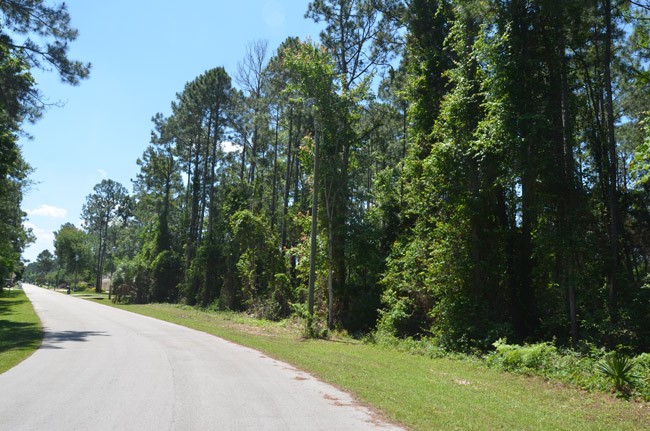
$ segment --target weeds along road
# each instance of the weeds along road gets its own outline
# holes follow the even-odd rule
[[[286,364],[267,357],[261,353],[194,330],[24,284],[24,289],[43,323],[45,333],[42,346],[28,359],[0,376],[0,430],[238,430],[394,430],[399,428],[383,422],[367,409],[356,404],[350,396]]]

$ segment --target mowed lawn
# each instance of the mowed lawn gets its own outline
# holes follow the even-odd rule
[[[41,323],[30,302],[22,290],[14,289],[9,290],[5,289],[0,295],[0,373],[4,372],[28,357],[40,346],[42,339]]]
[[[359,401],[377,409],[388,419],[416,430],[650,430],[650,405],[626,401],[602,394],[593,394],[540,379],[505,373],[489,369],[477,361],[450,359],[433,359],[408,354],[347,339],[323,340],[305,340],[300,337],[300,328],[251,319],[232,313],[201,312],[188,307],[156,304],[117,306],[127,310],[201,330],[259,350],[277,359],[288,362],[355,395]]]

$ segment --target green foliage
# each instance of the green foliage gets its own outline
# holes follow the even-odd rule
[[[633,386],[637,376],[633,373],[636,365],[634,360],[624,355],[617,351],[616,351],[609,354],[603,359],[596,364],[596,369],[602,374],[612,381],[616,390],[622,393],[627,391],[629,386]]]
[[[78,32],[70,26],[70,18],[65,3],[53,5],[46,4],[41,0],[34,1],[28,0],[9,1],[3,0],[0,4],[0,12],[3,18],[3,32],[0,32],[0,46],[10,48],[12,52],[25,60],[32,67],[44,69],[53,68],[58,72],[63,82],[75,84],[88,76],[91,64],[85,64],[79,61],[71,60],[67,57],[69,47],[68,43],[76,39]],[[36,40],[31,39],[29,35],[37,35]]]
[[[21,208],[23,193],[28,185],[27,176],[30,170],[17,149],[15,162],[9,164],[7,172],[0,176],[0,281],[20,276],[22,265],[20,261],[20,256],[25,246],[34,240],[30,230],[25,229],[23,224],[26,215]]]
[[[327,339],[330,335],[327,325],[326,317],[323,312],[310,314],[306,302],[297,302],[290,304],[292,312],[292,319],[297,320],[301,331],[300,336],[305,339]]]
[[[650,353],[643,353],[635,357],[634,360],[636,367],[635,374],[639,377],[634,382],[637,391],[646,401],[650,401]]]
[[[82,209],[82,215],[87,231],[96,237],[95,262],[95,287],[97,293],[101,293],[102,281],[109,244],[112,243],[111,247],[115,246],[114,235],[109,236],[110,231],[115,232],[117,226],[126,224],[131,215],[132,209],[132,202],[125,187],[120,183],[110,179],[104,179],[93,187],[94,193],[88,195]]]
[[[6,171],[16,159],[18,150],[14,142],[16,137],[11,133],[18,129],[21,121],[26,120],[34,121],[40,114],[40,106],[35,106],[37,92],[34,87],[36,83],[30,72],[29,66],[25,59],[15,55],[3,44],[0,36],[0,80],[3,90],[3,96],[0,102],[0,122],[1,126],[0,131],[1,155],[0,174],[6,174]]]
[[[142,260],[138,259],[132,260],[128,259],[118,263],[117,267],[113,275],[112,299],[114,303],[133,303],[140,304],[149,302],[151,298],[151,277],[150,272],[146,265]]]
[[[75,273],[80,274],[85,270],[92,267],[91,244],[87,233],[70,223],[66,223],[59,228],[59,230],[54,232],[55,237],[54,242],[55,253],[60,266],[69,274]]]
[[[23,159],[17,143],[20,124],[24,119],[34,120],[38,115],[30,106],[34,93],[34,82],[24,59],[17,57],[5,46],[3,37],[0,32],[0,86],[2,90],[0,100],[0,280],[11,278],[19,272],[21,254],[25,246],[33,240],[31,233],[23,227],[25,215],[20,208],[24,191],[29,185],[28,176],[31,169]]]
[[[50,251],[46,249],[39,254],[35,262],[28,264],[24,271],[23,278],[27,279],[31,282],[40,285],[55,285],[59,279],[62,271],[58,267],[57,261]]]
[[[282,261],[280,253],[274,245],[275,239],[270,230],[270,226],[260,217],[247,210],[234,212],[230,219],[230,226],[233,236],[233,248],[239,255],[236,265],[237,273],[241,283],[241,294],[244,305],[257,317],[277,320],[288,315],[289,307],[289,301],[293,300],[289,287],[288,279],[282,273]]]
[[[519,342],[555,339],[564,346],[581,338],[607,344],[622,342],[642,351],[648,340],[645,313],[639,313],[639,304],[646,303],[641,283],[647,271],[644,240],[648,228],[647,191],[614,180],[611,145],[607,134],[606,113],[590,102],[595,93],[608,91],[601,71],[612,68],[597,55],[611,43],[621,47],[614,62],[623,62],[633,73],[615,70],[615,85],[625,123],[614,131],[620,178],[627,178],[626,165],[635,151],[637,176],[644,176],[643,121],[648,114],[645,78],[647,71],[642,59],[644,10],[634,7],[630,28],[641,36],[623,50],[621,45],[629,42],[617,26],[621,24],[614,10],[614,42],[590,37],[604,32],[603,6],[581,2],[542,2],[530,10],[507,2],[418,2],[409,3],[407,42],[404,60],[406,97],[409,103],[409,149],[401,176],[400,208],[382,282],[384,307],[379,324],[382,331],[400,336],[434,337],[438,343],[456,350],[488,349],[493,341],[506,336]],[[391,209],[396,199],[384,191],[379,204]],[[621,232],[621,241],[612,238]],[[604,249],[617,255],[608,257]]]
[[[175,302],[178,297],[178,286],[182,279],[182,261],[179,255],[170,250],[164,250],[156,256],[151,265],[150,271],[152,284],[152,300],[156,302]]]
[[[646,118],[642,124],[646,134],[645,140],[636,148],[634,158],[631,163],[630,168],[640,184],[646,184],[650,182],[650,120],[646,112]]]
[[[378,346],[387,347],[413,355],[424,356],[433,359],[455,357],[446,350],[437,343],[435,339],[429,338],[421,338],[417,339],[410,337],[401,338],[386,332],[380,328],[377,332],[370,334],[364,338],[365,342],[378,345]],[[457,357],[463,357],[459,355]]]
[[[307,334],[318,337],[322,322],[360,336],[374,330],[388,345],[404,339],[405,350],[437,355],[443,350],[471,353],[492,351],[487,362],[498,368],[552,376],[590,388],[606,387],[606,379],[592,370],[604,352],[582,354],[562,349],[585,342],[609,347],[622,343],[635,353],[650,347],[649,289],[650,191],[648,184],[648,49],[647,10],[636,3],[586,2],[582,0],[525,2],[519,1],[318,1],[309,2],[306,16],[324,25],[319,43],[288,38],[268,62],[266,42],[250,43],[233,83],[223,67],[212,68],[187,83],[174,100],[170,117],[154,116],[151,142],[138,161],[141,170],[135,183],[135,222],[128,227],[113,225],[114,254],[140,262],[122,284],[139,288],[138,301],[180,302],[278,319],[294,314],[308,319]],[[18,77],[11,90],[16,98],[27,97],[32,85],[26,64],[5,52],[3,70]],[[301,304],[313,305],[313,316],[307,316]],[[0,135],[11,141],[14,128]]]
[[[491,365],[507,371],[530,372],[537,370],[551,368],[558,359],[559,355],[556,347],[550,343],[540,343],[529,345],[520,346],[507,344],[505,339],[501,339],[494,342],[495,351],[487,357],[487,362]]]
[[[318,0],[309,2],[305,16],[318,23],[323,22],[326,28],[319,34],[323,45],[335,57],[337,72],[341,75],[344,91],[354,87],[378,66],[386,63],[392,54],[391,45],[398,42],[397,28],[399,23],[392,19],[390,14],[382,14],[380,9],[393,12],[397,17],[399,8],[391,1],[384,2],[381,8],[374,2],[367,0],[358,0],[343,2],[332,0]]]
[[[1,0],[0,5],[0,99],[0,281],[20,275],[21,269],[20,256],[25,246],[33,240],[33,235],[22,226],[25,215],[20,208],[23,194],[29,183],[27,179],[31,167],[23,160],[17,141],[23,121],[37,121],[45,107],[44,99],[37,89],[31,72],[33,68],[56,70],[63,81],[74,85],[87,76],[91,65],[68,59],[68,43],[76,39],[77,33],[70,25],[70,19],[65,5],[47,5],[40,1],[23,0],[13,1]]]
[[[582,351],[575,350],[559,349],[549,342],[523,345],[507,344],[504,338],[494,343],[495,350],[484,357],[488,365],[504,371],[542,376],[547,379],[559,381],[580,387],[590,391],[610,391],[613,384],[615,390],[628,397],[634,397],[650,401],[650,393],[648,383],[648,354],[642,354],[634,358],[627,357],[617,351],[606,353],[603,349],[599,349],[589,345],[582,345]]]

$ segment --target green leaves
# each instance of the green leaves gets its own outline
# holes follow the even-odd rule
[[[90,264],[91,260],[89,239],[87,234],[70,223],[66,223],[60,227],[58,231],[54,232],[55,237],[54,242],[55,253],[60,265],[68,274],[72,274],[75,270],[79,273],[91,266]]]
[[[635,361],[617,351],[615,351],[596,364],[596,370],[610,379],[618,392],[624,393],[628,387],[634,384],[638,377],[634,373],[635,365]]]
[[[6,48],[10,51],[12,56],[19,58],[27,64],[29,68],[46,69],[50,67],[58,72],[63,82],[74,85],[88,77],[90,70],[90,64],[68,58],[68,43],[74,41],[78,37],[78,32],[70,26],[71,19],[68,13],[66,4],[48,5],[42,0],[1,0],[0,5],[0,11],[2,15],[3,27],[0,31],[0,48]],[[31,36],[37,36],[34,41]]]

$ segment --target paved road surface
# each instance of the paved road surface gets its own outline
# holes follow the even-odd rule
[[[0,376],[0,430],[58,431],[87,430],[301,430],[355,431],[372,430],[394,430],[398,428],[383,422],[368,410],[359,406],[346,394],[286,364],[269,358],[258,352],[200,332],[24,284],[25,289],[44,325],[45,335],[42,347],[25,361]]]

